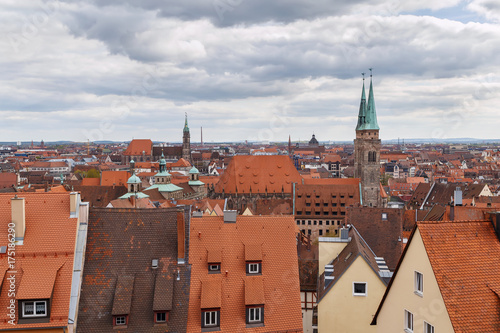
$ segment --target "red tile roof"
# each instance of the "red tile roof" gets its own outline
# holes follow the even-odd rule
[[[26,229],[23,246],[16,246],[16,269],[18,273],[16,281],[17,299],[24,298],[47,298],[52,295],[50,307],[50,322],[22,324],[22,328],[36,328],[62,326],[68,326],[68,318],[73,267],[74,252],[78,222],[76,218],[70,218],[70,193],[22,193],[17,196],[25,199]],[[4,240],[2,245],[7,245],[7,226],[11,221],[11,202],[12,194],[0,194],[0,240]],[[4,281],[0,295],[0,307],[6,308],[9,302],[8,292],[9,286]],[[7,311],[0,311],[0,329],[11,329],[12,325],[8,323]],[[6,267],[7,256],[0,254],[0,267]]]
[[[144,156],[151,156],[152,148],[153,144],[151,140],[149,139],[133,139],[129,144],[123,155],[134,156],[142,156],[144,151]]]
[[[455,332],[500,332],[500,298],[493,288],[500,286],[500,242],[490,221],[455,221],[453,222],[417,222],[424,245],[436,278]]]
[[[292,193],[292,182],[299,183],[302,179],[289,157],[284,155],[253,156],[247,155],[237,155],[232,158],[226,170],[215,187],[215,193],[248,193],[266,193],[282,193],[280,192],[288,193]]]
[[[221,287],[220,332],[234,332],[246,331],[245,313],[246,297],[254,302],[253,298],[262,298],[258,293],[252,297],[246,294],[245,244],[261,244],[262,252],[262,273],[265,319],[265,326],[252,328],[252,332],[302,332],[302,322],[295,225],[293,216],[237,216],[237,223],[224,223],[223,217],[204,217],[191,219],[189,254],[189,260],[192,265],[189,309],[188,318],[188,332],[201,332],[200,318],[202,307],[218,305],[211,302],[206,305],[203,297],[206,283],[216,277],[221,279],[209,287],[215,295]],[[208,250],[218,249],[222,251],[221,274],[208,274]],[[250,281],[249,289],[256,291],[259,281]]]
[[[127,187],[127,180],[130,178],[131,174],[127,171],[103,171],[101,177],[101,186],[123,186]]]

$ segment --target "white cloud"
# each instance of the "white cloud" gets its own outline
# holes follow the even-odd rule
[[[242,140],[263,137],[273,140],[287,140],[289,134],[306,139],[315,131],[319,140],[349,140],[353,138],[361,87],[360,73],[374,66],[375,93],[382,138],[409,137],[427,137],[434,127],[442,128],[448,114],[454,117],[464,108],[468,118],[458,126],[447,126],[448,137],[461,136],[465,132],[488,138],[496,137],[494,116],[499,104],[499,83],[493,75],[500,64],[500,30],[497,23],[463,23],[449,19],[406,13],[418,9],[440,10],[459,5],[459,0],[398,2],[399,8],[378,1],[343,3],[333,10],[329,2],[314,2],[301,16],[297,8],[307,8],[305,1],[294,0],[297,7],[278,13],[286,3],[278,1],[269,5],[269,12],[246,0],[240,6],[249,10],[245,15],[239,7],[227,13],[233,20],[221,24],[213,14],[213,6],[197,7],[191,1],[173,8],[152,0],[143,2],[131,1],[127,4],[112,2],[48,2],[50,7],[9,1],[0,5],[0,30],[7,32],[0,41],[2,75],[0,79],[0,115],[7,126],[0,134],[0,141],[30,140],[34,138],[49,140],[83,140],[92,133],[108,140],[127,140],[133,137],[150,137],[155,140],[180,141],[184,112],[188,112],[195,142],[197,128],[203,126],[206,140]],[[492,18],[496,9],[486,2],[477,0],[470,3],[468,8]],[[241,24],[237,24],[236,17],[242,17]]]

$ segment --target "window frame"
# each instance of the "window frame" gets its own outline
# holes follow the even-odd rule
[[[434,326],[429,323],[425,321],[424,322],[424,333],[434,333],[435,331],[435,330]]]
[[[256,275],[261,274],[262,270],[262,262],[260,261],[253,261],[249,262],[246,262],[246,268],[247,274],[252,275]],[[256,270],[254,269],[250,269],[254,266],[252,265],[256,265]]]
[[[366,297],[367,295],[367,282],[360,282],[354,281],[352,285],[353,287],[352,292],[353,296],[357,296]],[[364,293],[358,293],[354,290],[356,290],[356,285],[364,285],[365,291]]]
[[[155,311],[154,314],[154,322],[160,324],[167,323],[169,319],[169,312],[167,311]],[[165,318],[164,320],[158,320],[158,315],[162,315],[163,314]]]
[[[246,323],[249,324],[260,324],[264,323],[264,306],[262,305],[260,306],[251,306],[246,308]],[[255,314],[258,313],[258,319],[255,319]],[[251,319],[252,313],[253,312],[254,319]]]
[[[113,326],[127,326],[128,324],[128,314],[123,314],[125,315],[114,315],[113,318]],[[120,318],[123,318],[124,322],[122,324],[120,319],[120,323],[118,323],[118,319]]]
[[[413,313],[405,309],[404,329],[405,332],[409,333],[413,333],[414,326]]]
[[[208,269],[209,273],[220,273],[221,271],[221,264],[219,263],[208,263]]]
[[[423,283],[423,273],[422,273],[418,271],[414,271],[414,293],[419,296],[423,297],[423,292],[424,288]],[[420,280],[419,278],[420,276]]]
[[[21,310],[22,310],[21,314],[21,318],[41,318],[48,317],[49,312],[48,309],[48,301],[46,300],[25,300],[21,301]],[[37,310],[36,309],[37,303],[44,303],[45,307],[44,315],[40,314],[36,314]],[[33,303],[33,314],[27,314],[25,313],[25,309],[26,303]]]
[[[202,320],[201,324],[202,328],[211,328],[220,327],[220,309],[209,309],[205,310],[202,310]],[[213,319],[211,314],[215,314],[214,315]],[[208,323],[207,324],[207,319],[210,319]],[[214,321],[216,322],[212,322],[212,319],[216,320]]]

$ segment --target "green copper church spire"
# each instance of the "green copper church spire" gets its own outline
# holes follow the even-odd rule
[[[356,130],[361,130],[365,122],[366,110],[366,99],[365,94],[364,77],[365,73],[362,73],[363,79],[363,83],[361,100],[359,110],[358,118],[358,122],[356,128]]]
[[[366,130],[379,130],[379,126],[377,122],[376,110],[375,106],[373,89],[372,78],[372,68],[370,68],[370,84],[368,100],[366,111],[366,115],[364,127],[363,129]]]
[[[183,131],[185,132],[189,132],[188,122],[187,117],[187,113],[185,113],[185,125]]]

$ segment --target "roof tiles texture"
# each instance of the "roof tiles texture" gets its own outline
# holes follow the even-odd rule
[[[189,208],[175,208],[167,209],[112,209],[96,208],[90,210],[87,247],[81,297],[80,296],[78,327],[83,332],[113,332],[112,320],[113,300],[117,283],[122,276],[134,276],[134,280],[128,324],[126,329],[120,329],[119,332],[186,332],[186,327],[190,279],[189,264],[178,265],[177,230],[177,218],[179,209],[185,216],[185,221],[189,221]],[[153,314],[159,301],[167,306],[168,300],[157,300],[156,290],[163,285],[166,289],[169,284],[156,280],[160,276],[173,281],[173,291],[164,290],[165,293],[172,293],[172,304],[168,324],[154,325]],[[153,268],[152,259],[158,259],[158,268]],[[189,230],[189,223],[185,223],[185,235]],[[186,246],[186,260],[190,249]]]
[[[248,277],[246,273],[245,250],[245,244],[261,244],[262,252],[262,273],[265,319],[265,327],[251,328],[251,332],[302,332],[302,321],[295,227],[293,216],[237,216],[237,223],[224,223],[222,217],[211,217],[193,218],[191,222],[190,259],[192,267],[190,299],[188,319],[188,332],[201,332],[200,318],[202,305],[202,289],[207,280],[215,277],[220,279],[221,293],[220,332],[235,332],[246,331],[245,314],[245,282]],[[221,274],[209,274],[207,261],[208,253],[207,249],[219,248],[222,252]]]
[[[261,193],[288,193],[292,193],[292,183],[300,183],[301,177],[288,156],[284,155],[253,156],[247,155],[237,155],[232,158],[226,170],[215,187],[215,193]]]
[[[398,209],[379,208],[361,207],[349,207],[347,210],[347,218],[346,222],[355,226],[355,227],[376,255],[384,258],[390,271],[394,271],[396,267],[403,250],[403,244],[402,240],[403,234],[404,209]]]
[[[500,299],[496,291],[500,285],[500,242],[490,221],[455,221],[453,222],[417,222],[423,242],[443,298],[455,332],[500,332]]]
[[[151,156],[153,144],[151,140],[149,139],[133,139],[129,144],[123,155],[134,156],[142,156],[144,151],[144,156]]]
[[[22,193],[17,196],[25,199],[26,229],[23,246],[16,246],[16,262],[15,267],[17,272],[16,281],[17,299],[26,298],[46,298],[51,296],[50,309],[50,323],[39,323],[21,324],[25,328],[37,328],[57,326],[67,326],[73,269],[73,262],[77,228],[77,218],[70,218],[70,193]],[[7,246],[8,234],[8,225],[11,221],[11,202],[12,194],[0,194],[0,245]],[[8,292],[9,284],[4,281],[0,291],[0,307],[6,308],[9,301]],[[8,322],[7,311],[0,311],[0,329],[13,328]],[[0,267],[7,267],[7,259],[6,255],[0,255]]]

